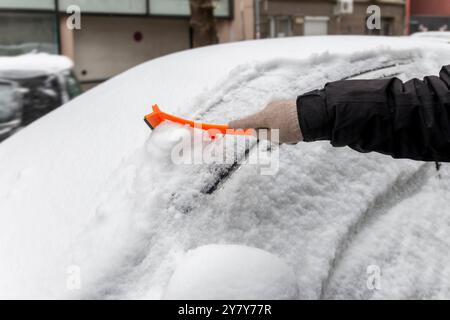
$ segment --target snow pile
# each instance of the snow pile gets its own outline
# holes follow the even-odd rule
[[[323,86],[327,82],[363,74],[374,78],[396,76],[405,79],[438,73],[440,66],[449,62],[448,46],[403,39],[368,37],[307,37],[228,44],[175,54],[139,66],[86,93],[31,125],[0,145],[0,298],[162,298],[180,261],[190,250],[214,243],[242,245],[261,249],[280,258],[295,278],[297,298],[448,297],[445,266],[450,264],[450,251],[444,250],[450,243],[450,218],[443,205],[450,175],[448,166],[442,166],[439,179],[432,164],[393,159],[379,154],[360,154],[347,148],[334,149],[326,142],[279,147],[279,171],[273,176],[260,176],[258,166],[242,165],[212,193],[201,192],[215,179],[216,165],[176,165],[171,160],[172,148],[184,138],[195,137],[196,132],[167,122],[151,132],[142,120],[154,102],[169,112],[212,122],[221,122],[258,110],[272,99],[291,99],[302,92]],[[370,291],[365,285],[367,264],[378,265],[383,270],[382,291]],[[66,287],[69,266],[79,266],[82,281],[80,291]],[[230,143],[228,137],[217,141],[202,141],[207,149]],[[292,278],[280,291],[291,292]],[[259,143],[251,152],[265,147]]]
[[[0,57],[0,74],[13,75],[15,71],[21,74],[28,72],[34,75],[41,74],[53,74],[72,69],[73,63],[70,59],[64,56],[47,54],[48,53],[30,53],[16,56],[6,56]]]
[[[229,299],[295,299],[298,295],[297,283],[293,271],[282,261],[272,254],[256,248],[234,245],[208,245],[189,251],[179,264],[170,280],[164,298],[185,300],[192,299],[216,299],[220,300]]]

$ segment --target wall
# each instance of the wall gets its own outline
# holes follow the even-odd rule
[[[74,31],[74,51],[75,71],[78,78],[84,83],[107,79],[145,61],[173,52],[188,49],[190,45],[188,19],[170,19],[130,17],[84,16],[82,20],[82,29]],[[143,37],[141,42],[134,41],[134,32],[141,32]],[[65,42],[70,46],[70,40]]]
[[[442,16],[450,16],[450,0],[411,0],[411,15],[421,15]]]
[[[217,20],[217,27],[219,39],[221,43],[225,42],[240,41],[245,40],[254,39],[254,0],[233,0],[233,20]]]
[[[366,11],[369,3],[363,3],[354,2],[354,13],[351,15],[343,15],[339,23],[339,19],[335,19],[334,34],[358,34],[362,35],[367,34],[366,19],[367,16]],[[401,4],[392,4],[388,2],[382,3],[380,2],[376,4],[381,7],[381,17],[384,18],[392,19],[392,26],[391,35],[404,35],[405,7]]]
[[[74,31],[70,30],[67,26],[67,18],[61,18],[60,21],[60,46],[61,54],[66,56],[72,60],[73,62],[75,59],[75,50],[74,35]]]
[[[304,30],[302,18],[306,16],[324,16],[330,18],[328,26],[328,30],[329,34],[366,34],[366,28],[365,24],[366,14],[366,10],[369,4],[374,3],[374,1],[366,1],[362,0],[354,2],[354,13],[351,15],[342,15],[341,17],[334,15],[334,11],[335,1],[321,0],[263,0],[261,19],[262,20],[261,29],[263,37],[268,37],[269,33],[269,22],[268,17],[272,15],[284,16],[290,16],[294,18],[293,25],[294,35],[303,35]],[[404,0],[396,0],[386,1],[375,2],[381,7],[382,13],[382,17],[388,18],[392,18],[394,22],[393,35],[402,35],[404,31]]]
[[[434,31],[441,30],[450,31],[450,0],[425,0],[427,1],[419,0],[411,0],[411,10],[410,29],[410,33],[425,31]]]

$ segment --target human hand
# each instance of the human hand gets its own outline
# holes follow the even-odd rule
[[[261,111],[238,120],[234,120],[229,123],[229,127],[235,129],[268,129],[268,139],[272,141],[273,134],[273,130],[279,130],[279,143],[295,144],[303,140],[300,128],[297,109],[296,101],[286,100],[288,101],[278,101],[270,103]]]

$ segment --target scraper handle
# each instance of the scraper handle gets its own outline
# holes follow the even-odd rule
[[[216,134],[221,133],[221,134],[242,135],[248,136],[253,135],[254,129],[235,130],[224,124],[212,124],[197,122],[179,117],[161,111],[157,104],[152,106],[153,112],[145,116],[144,120],[151,129],[154,129],[164,121],[166,120],[195,128],[201,129],[207,131],[211,138],[215,138]]]

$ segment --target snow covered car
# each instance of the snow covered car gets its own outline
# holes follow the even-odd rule
[[[0,141],[11,135],[16,130],[20,127],[22,120],[22,104],[20,92],[19,88],[17,83],[0,79]]]
[[[418,32],[411,35],[413,37],[421,38],[436,41],[440,41],[446,43],[450,43],[450,32],[446,31],[429,31],[427,32]]]
[[[450,191],[450,167],[443,163],[438,172],[433,163],[394,159],[377,153],[362,154],[347,148],[332,148],[328,142],[302,143],[295,146],[270,146],[265,142],[252,140],[240,149],[233,163],[201,162],[194,164],[173,162],[174,147],[195,138],[198,131],[165,122],[151,132],[143,120],[154,102],[170,113],[207,122],[220,123],[257,111],[273,99],[290,99],[334,80],[397,77],[404,80],[438,73],[442,65],[450,64],[450,46],[408,37],[328,37],[324,36],[262,40],[214,46],[169,55],[138,66],[78,97],[2,143],[0,152],[0,298],[118,298],[167,299],[174,298],[333,299],[450,298]],[[270,174],[261,174],[262,165],[236,161],[262,151],[277,155],[275,170]],[[219,150],[235,137],[225,136],[215,140],[200,140],[205,151]]]
[[[21,103],[22,113],[21,125],[25,126],[31,123],[67,102],[81,93],[80,87],[72,71],[73,64],[69,59],[65,57],[41,53],[39,54],[32,53],[13,57],[0,57],[0,80],[12,82],[16,83],[19,87],[22,94]]]

